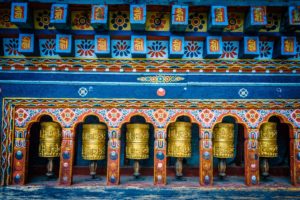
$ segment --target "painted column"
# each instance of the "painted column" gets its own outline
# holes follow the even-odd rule
[[[291,183],[296,186],[300,186],[300,129],[293,129],[293,132],[291,136],[292,136],[290,140],[290,169]]]
[[[61,152],[60,159],[59,178],[59,184],[64,185],[71,185],[73,177],[72,173],[73,165],[74,154],[75,142],[74,140],[75,136],[74,129],[72,128],[64,128],[63,126],[62,131],[62,135]]]
[[[120,139],[121,133],[121,128],[109,127],[108,133],[109,141],[108,139],[107,160],[107,185],[116,185],[120,184],[120,171],[121,143]]]
[[[200,185],[212,185],[213,183],[213,156],[212,135],[213,131],[212,128],[202,128],[204,129],[200,129],[200,135],[199,146],[200,144],[199,153],[199,164],[200,162],[199,171],[199,179]]]
[[[167,150],[167,144],[166,139],[167,133],[166,135],[167,129],[168,128],[155,128],[154,155],[154,184],[157,185],[166,185],[167,181],[167,154],[166,156]]]
[[[259,170],[259,157],[258,152],[259,154],[258,147],[258,143],[259,129],[251,129],[249,128],[247,132],[248,133],[245,137],[244,147],[245,159],[245,183],[247,186],[251,186],[258,185],[259,183],[259,175],[260,177]]]
[[[12,183],[16,185],[25,185],[27,180],[28,162],[29,145],[29,141],[27,137],[27,132],[26,128],[23,128],[15,127],[14,144],[13,165],[13,170],[12,168],[13,173],[13,177]]]

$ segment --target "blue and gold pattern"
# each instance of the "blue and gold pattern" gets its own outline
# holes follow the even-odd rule
[[[164,75],[158,75],[156,76],[146,76],[137,78],[137,80],[141,82],[154,83],[171,83],[183,81],[186,78],[178,76]]]

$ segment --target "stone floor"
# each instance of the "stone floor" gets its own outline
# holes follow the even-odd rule
[[[300,199],[300,187],[295,187],[290,184],[288,178],[284,178],[278,177],[274,178],[270,178],[266,181],[261,181],[260,185],[256,187],[248,187],[244,185],[243,177],[228,177],[224,180],[220,180],[215,178],[213,186],[207,187],[199,186],[197,177],[188,177],[181,181],[176,180],[174,177],[168,177],[168,185],[159,187],[153,185],[153,177],[143,177],[137,180],[130,176],[125,176],[121,177],[121,184],[118,186],[106,186],[106,177],[99,177],[92,179],[88,176],[80,176],[76,175],[73,180],[74,184],[69,187],[65,187],[57,185],[57,179],[48,180],[43,177],[38,177],[33,179],[25,186],[9,186],[0,188],[0,199],[12,199],[16,200],[21,199],[82,199],[161,199],[165,197],[176,199],[236,199],[240,200],[247,199]]]

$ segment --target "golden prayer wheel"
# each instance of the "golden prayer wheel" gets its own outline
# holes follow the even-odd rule
[[[82,141],[82,155],[83,159],[88,160],[101,160],[105,159],[105,148],[106,130],[106,126],[101,124],[84,124],[83,126]]]
[[[277,138],[277,131],[276,126],[277,124],[272,122],[268,122],[263,124],[262,125],[260,131],[259,137],[258,142],[259,140],[259,156],[262,157],[277,157],[278,153]]]
[[[148,159],[149,157],[149,144],[148,146],[149,140],[149,125],[147,124],[143,124],[133,123],[131,124],[127,124],[126,141],[126,158],[131,159],[139,160],[142,159]]]
[[[233,158],[234,156],[234,124],[228,123],[218,123],[214,128],[213,133],[214,131],[213,140],[213,151],[214,157],[221,158]]]
[[[45,157],[49,158],[58,157],[60,156],[61,142],[62,136],[61,132],[61,128],[59,124],[55,122],[42,122],[41,124],[40,135],[39,152],[39,156],[41,157]]]
[[[167,155],[171,157],[184,158],[192,157],[191,156],[191,126],[193,125],[189,122],[175,122],[170,124],[168,132],[168,144]]]

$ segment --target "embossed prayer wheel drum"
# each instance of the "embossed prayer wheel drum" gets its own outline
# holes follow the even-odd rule
[[[82,143],[82,158],[86,160],[101,160],[105,159],[105,148],[106,130],[106,126],[101,124],[83,124]]]
[[[61,142],[62,139],[61,128],[59,124],[55,122],[42,122],[41,125],[40,134],[39,153],[39,157],[44,157],[51,158],[58,157],[60,156]]]
[[[191,137],[192,133],[191,130],[192,124],[188,122],[175,122],[170,124],[168,132],[168,144],[167,155],[171,157],[184,158],[192,157],[191,156]]]
[[[273,122],[269,122],[262,124],[260,131],[260,133],[258,141],[259,141],[259,156],[262,157],[277,157],[278,155],[277,135],[277,127],[276,129],[277,124]]]
[[[228,123],[218,123],[214,128],[213,133],[214,131],[213,140],[213,151],[214,157],[221,158],[233,158],[234,156],[234,124]]]
[[[144,159],[148,159],[149,157],[149,144],[148,146],[149,140],[149,125],[147,124],[131,123],[133,124],[127,124],[126,141],[126,158],[131,159],[137,160]]]

